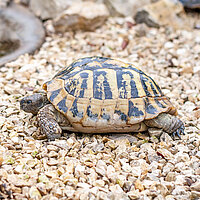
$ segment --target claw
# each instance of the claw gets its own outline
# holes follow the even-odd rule
[[[183,124],[181,127],[174,132],[172,133],[172,137],[175,138],[175,136],[178,136],[179,139],[181,139],[181,134],[185,135],[184,130],[185,128]]]
[[[180,132],[181,134],[181,130],[179,128],[176,132],[176,134],[179,138],[180,139],[181,139]]]

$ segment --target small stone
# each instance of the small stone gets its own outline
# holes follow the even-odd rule
[[[91,188],[91,185],[87,184],[88,183],[83,183],[79,182],[77,185],[77,187],[84,188],[82,189],[87,189]]]
[[[47,145],[48,152],[49,151],[55,151],[55,152],[59,150],[59,148],[53,145]]]
[[[163,157],[168,160],[174,159],[172,158],[174,157],[172,153],[166,149],[158,149],[157,152]]]
[[[142,186],[143,185],[145,189],[149,189],[150,188],[157,183],[155,181],[147,180],[143,180],[142,182]]]
[[[174,44],[171,42],[166,42],[164,45],[165,50],[166,49],[170,49],[174,47]]]
[[[36,187],[34,186],[32,186],[29,191],[29,197],[32,199],[40,199],[42,197],[40,193]]]
[[[179,152],[175,155],[175,159],[178,161],[176,162],[188,162],[190,159],[189,155],[186,153]]]
[[[165,195],[165,200],[174,200],[176,199],[172,196],[174,195],[167,195],[166,197]]]
[[[56,166],[58,164],[58,160],[52,159],[52,158],[46,163],[50,166]]]
[[[109,188],[113,194],[116,199],[130,200],[129,199],[128,195],[122,190],[122,189],[118,184],[114,185],[111,185]]]
[[[42,195],[46,195],[47,193],[47,189],[45,184],[41,182],[39,184],[38,182],[36,186],[39,191]]]
[[[195,182],[197,183],[192,184],[190,188],[193,190],[200,192],[200,181]]]
[[[144,186],[143,185],[139,179],[137,179],[134,184],[135,185],[135,189],[139,189],[137,190],[142,191],[144,190]]]
[[[196,191],[191,191],[191,195],[192,199],[197,199],[198,200],[198,199],[200,196],[200,192]]]
[[[54,151],[50,151],[48,155],[49,157],[54,158],[58,156],[58,153]]]
[[[152,128],[148,128],[148,132],[151,137],[160,137],[160,136],[162,133],[163,132],[162,129]]]
[[[43,174],[39,176],[38,179],[39,182],[45,183],[49,182],[49,180],[47,176]]]
[[[112,180],[114,183],[116,179],[117,178],[115,174],[115,168],[111,165],[110,164],[107,168],[106,174],[108,178]]]
[[[93,185],[99,187],[103,187],[105,184],[106,183],[102,180],[96,180]]]
[[[122,175],[117,175],[116,183],[118,183],[119,184],[122,189],[126,181],[126,176]]]
[[[200,151],[198,151],[195,156],[200,159]]]
[[[74,145],[75,141],[71,138],[67,139],[67,144],[70,148],[71,147]]]
[[[31,168],[35,167],[38,163],[37,162],[35,159],[31,159],[27,161],[27,165]]]
[[[20,174],[23,173],[23,169],[24,165],[17,165],[14,170],[14,171],[16,174]]]
[[[63,193],[60,187],[55,187],[52,189],[52,193],[58,198],[61,198],[63,195]]]
[[[45,174],[47,177],[52,178],[57,177],[58,176],[57,171],[46,171]]]
[[[172,195],[176,196],[179,195],[187,195],[188,192],[187,191],[185,186],[180,186],[178,184],[172,192]]]
[[[191,65],[187,66],[188,65],[184,66],[186,65],[180,67],[182,67],[182,68],[180,72],[182,74],[194,73],[193,72],[193,67]]]
[[[15,145],[18,144],[19,144],[19,138],[17,137],[12,137],[11,139],[12,141]]]
[[[169,172],[166,177],[165,180],[171,182],[171,181],[175,181],[176,177],[176,176],[175,172]]]
[[[178,56],[183,55],[186,53],[186,49],[185,48],[181,48],[176,51],[177,55],[180,55]]]
[[[158,183],[155,185],[157,190],[161,193],[162,196],[166,196],[167,192],[168,194],[168,189],[167,188],[164,184]]]
[[[116,145],[114,141],[112,140],[108,141],[105,145],[106,147],[110,147],[113,151],[116,147]]]
[[[131,200],[134,200],[139,199],[140,195],[140,194],[139,190],[132,190],[127,193]]]
[[[61,175],[65,173],[65,171],[63,167],[59,167],[57,171],[59,176],[60,175]]]
[[[122,169],[126,172],[131,172],[132,171],[132,167],[128,164],[130,163],[128,163],[122,159],[120,159],[121,165],[122,165]]]
[[[0,151],[0,165],[1,167],[3,162],[4,158],[3,160],[3,155]]]

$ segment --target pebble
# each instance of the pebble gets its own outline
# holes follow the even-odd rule
[[[34,186],[32,186],[29,191],[29,197],[32,199],[40,199],[41,197],[41,195],[37,188]]]
[[[166,177],[165,180],[170,182],[175,181],[176,177],[176,176],[175,172],[169,172]]]
[[[164,48],[169,49],[173,48],[174,46],[175,45],[171,42],[167,42],[164,44]]]
[[[195,182],[197,183],[192,184],[190,188],[193,190],[200,192],[200,181]]]

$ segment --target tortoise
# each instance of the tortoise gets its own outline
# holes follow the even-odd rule
[[[161,129],[173,136],[178,136],[180,139],[180,134],[184,134],[184,125],[182,121],[176,117],[177,111],[166,96],[162,92],[160,88],[153,79],[138,68],[131,64],[125,63],[112,58],[100,57],[95,56],[82,58],[75,61],[70,65],[64,68],[53,77],[53,79],[43,84],[44,93],[36,93],[30,96],[23,98],[20,102],[21,109],[29,113],[37,114],[38,123],[42,133],[47,135],[48,140],[54,140],[61,137],[62,130],[85,133],[138,132],[146,131],[149,127],[153,127]]]

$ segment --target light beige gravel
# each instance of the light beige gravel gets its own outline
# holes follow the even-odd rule
[[[198,29],[190,32],[184,30],[175,32],[169,28],[162,28],[158,29],[148,28],[143,25],[131,26],[131,18],[110,18],[104,26],[93,32],[86,32],[66,33],[62,35],[57,35],[53,33],[51,21],[45,22],[48,35],[41,49],[33,55],[26,55],[22,56],[14,62],[8,64],[0,69],[0,181],[0,194],[7,198],[20,199],[41,199],[45,200],[68,199],[104,199],[124,199],[166,200],[191,199],[197,200],[200,196],[200,61],[200,33]],[[184,122],[186,127],[185,131],[186,135],[174,141],[164,132],[160,141],[153,136],[151,138],[148,134],[118,135],[96,135],[66,134],[62,139],[51,142],[38,139],[39,131],[36,125],[36,118],[30,114],[25,113],[19,109],[19,100],[24,96],[40,90],[43,83],[53,77],[56,72],[76,59],[92,55],[112,57],[135,64],[157,81],[165,94],[169,96],[174,105],[178,108],[180,117]],[[124,40],[128,41],[127,45],[122,44]],[[6,189],[1,184],[6,183]],[[195,20],[198,16],[190,19]]]

